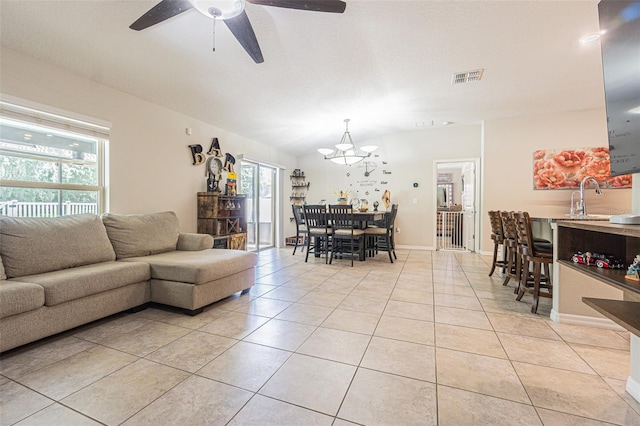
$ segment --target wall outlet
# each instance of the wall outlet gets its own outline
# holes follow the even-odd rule
[[[413,204],[418,204],[418,198],[414,198],[413,200]]]
[[[396,233],[400,233],[400,229],[398,226],[396,229]]]

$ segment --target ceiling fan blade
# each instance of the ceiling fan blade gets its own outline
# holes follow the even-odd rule
[[[342,13],[345,11],[346,3],[338,0],[246,0],[250,3],[259,5],[270,6],[285,8],[305,10],[321,12]]]
[[[264,61],[257,39],[248,17],[245,11],[242,11],[242,13],[236,17],[224,20],[224,22],[242,46],[255,62],[256,63],[263,63]]]
[[[192,8],[192,6],[190,2],[186,0],[163,0],[148,11],[132,24],[130,26],[131,29],[139,31],[159,23],[170,18],[188,10]]]

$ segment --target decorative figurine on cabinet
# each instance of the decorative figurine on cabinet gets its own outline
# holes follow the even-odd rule
[[[633,262],[629,267],[626,273],[625,278],[637,281],[640,281],[640,254],[635,256],[635,258]]]
[[[624,264],[623,260],[616,257],[610,254],[585,252],[585,254],[579,251],[572,256],[572,262],[577,263],[584,264],[590,266],[594,265],[600,268],[614,268],[619,269],[624,268]]]

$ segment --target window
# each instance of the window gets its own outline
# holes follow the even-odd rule
[[[0,216],[33,217],[52,217],[71,214],[90,213],[98,214],[104,212],[104,176],[103,169],[105,148],[108,141],[108,128],[0,101]]]

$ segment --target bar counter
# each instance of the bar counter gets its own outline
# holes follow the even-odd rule
[[[626,390],[635,399],[640,402],[640,282],[625,278],[626,269],[608,269],[574,263],[570,258],[578,251],[610,254],[623,259],[626,266],[630,264],[635,256],[640,253],[640,225],[622,225],[600,220],[559,220],[552,223],[554,243],[554,295],[552,319],[557,322],[578,324],[608,328],[621,327],[630,332],[630,375],[627,381]]]

